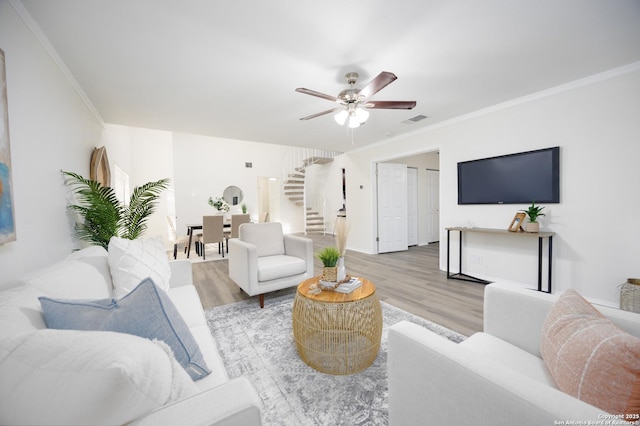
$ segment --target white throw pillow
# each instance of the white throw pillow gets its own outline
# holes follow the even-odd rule
[[[174,360],[170,350],[164,343],[120,333],[84,331],[54,330],[45,329],[18,335],[0,342],[0,424],[124,424],[150,411],[176,400],[184,398],[197,392],[196,386],[180,365]]]
[[[170,287],[170,269],[168,257],[161,236],[148,238],[131,240],[116,237],[112,237],[109,244],[109,264],[113,281],[114,292],[115,298],[121,298],[130,292],[144,279],[148,277],[152,279],[157,286],[166,292]]]

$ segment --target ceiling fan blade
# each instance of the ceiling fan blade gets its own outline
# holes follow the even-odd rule
[[[343,107],[337,107],[329,110],[324,111],[314,114],[304,117],[300,118],[300,120],[307,120],[311,119],[337,111]]]
[[[359,96],[366,100],[372,96],[391,83],[397,79],[396,75],[390,72],[383,71],[376,77],[366,86],[359,92]]]
[[[306,94],[322,98],[328,100],[335,102],[339,100],[334,96],[329,95],[325,94],[319,92],[304,88],[296,88],[295,91],[305,94]]]
[[[416,105],[416,101],[370,101],[365,104],[365,108],[378,109],[413,109]]]

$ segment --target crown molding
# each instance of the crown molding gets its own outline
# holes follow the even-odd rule
[[[605,81],[635,72],[640,71],[640,61],[639,61],[596,74],[587,77],[521,97],[485,108],[431,125],[384,140],[379,141],[347,152],[349,154],[365,151],[391,143],[400,141],[411,137],[457,124],[502,110],[510,108],[548,97]]]
[[[29,13],[20,0],[7,0],[18,15],[36,38],[40,44],[47,53],[69,83],[99,123],[104,126],[105,122],[86,94],[70,71],[53,46]]]

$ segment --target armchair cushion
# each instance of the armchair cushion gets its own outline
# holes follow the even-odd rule
[[[253,245],[257,248],[257,257],[281,255],[285,255],[284,236],[282,226],[278,221],[271,223],[263,224],[246,223],[241,225],[239,229],[239,239]]]
[[[567,290],[559,298],[552,308],[544,325],[541,341],[541,350],[542,356],[559,388],[568,394],[613,414],[640,414],[640,339],[625,332],[616,326],[574,290]]]
[[[146,279],[126,296],[119,300],[111,299],[104,299],[92,301],[82,300],[58,300],[40,296],[43,313],[48,327],[58,329],[113,331],[130,334],[150,339],[162,340],[171,347],[176,358],[194,381],[204,377],[210,373],[197,343],[184,320],[166,293],[157,287],[151,279]]]
[[[307,265],[305,261],[297,257],[282,255],[272,255],[258,258],[258,281],[263,282],[292,276],[305,273]]]

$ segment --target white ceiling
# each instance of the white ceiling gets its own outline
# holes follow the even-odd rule
[[[324,0],[320,1],[254,0],[221,1],[197,0],[21,0],[24,5],[105,122],[236,139],[347,151],[526,95],[639,61],[640,57],[640,1],[636,0]],[[372,100],[417,100],[414,110],[372,110],[368,122],[351,134],[328,115],[302,122],[299,118],[334,107],[330,101],[295,92],[295,88],[303,87],[335,96],[346,87],[345,72],[359,71],[361,87],[382,71],[393,71],[399,78],[374,96]],[[421,113],[429,118],[411,125],[401,122]]]

